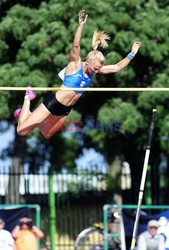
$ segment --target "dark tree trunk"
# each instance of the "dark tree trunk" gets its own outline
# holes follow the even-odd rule
[[[23,172],[23,161],[25,156],[26,150],[26,137],[19,137],[15,131],[14,150],[14,151],[12,159],[12,164],[10,170],[9,176],[8,191],[5,198],[5,202],[8,204],[17,204],[21,203],[21,201],[19,191],[20,180],[20,176]]]

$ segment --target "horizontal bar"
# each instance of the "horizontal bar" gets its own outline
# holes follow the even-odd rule
[[[69,90],[76,91],[76,90],[79,91],[99,91],[106,92],[110,91],[115,92],[169,92],[169,88],[133,88],[97,88],[98,87],[90,88],[72,88],[50,87],[30,87],[32,88],[24,87],[0,87],[0,91],[23,91],[31,89],[31,90],[38,91],[56,91],[60,90],[67,91],[71,91]]]

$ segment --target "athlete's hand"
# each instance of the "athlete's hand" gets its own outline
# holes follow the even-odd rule
[[[138,51],[141,46],[141,42],[140,41],[136,41],[132,46],[131,52],[135,55],[136,55]]]
[[[85,10],[80,10],[79,15],[79,24],[85,24],[87,20],[88,15],[86,15]]]

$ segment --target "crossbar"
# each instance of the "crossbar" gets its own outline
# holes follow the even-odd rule
[[[71,91],[69,90],[76,91],[94,91],[109,92],[107,91],[116,92],[169,92],[169,88],[153,88],[149,87],[145,88],[109,88],[111,87],[105,88],[96,88],[98,87],[90,88],[73,88],[49,87],[30,87],[32,88],[26,87],[0,87],[0,91],[22,91],[31,90],[29,89],[36,91],[56,91],[60,90],[65,91]]]

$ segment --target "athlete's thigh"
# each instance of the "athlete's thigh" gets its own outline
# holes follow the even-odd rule
[[[63,129],[61,129],[63,125],[63,124],[67,117],[68,116],[60,116],[50,115],[49,117],[38,126],[40,130],[44,137],[49,139],[52,135],[61,130]]]
[[[56,128],[56,130],[60,130],[58,129],[62,127],[65,120],[66,120],[67,116],[58,116],[50,114],[40,125],[40,129],[42,129],[47,132],[51,130],[52,129]]]
[[[44,105],[43,103],[41,104],[33,111],[29,117],[25,122],[26,124],[24,125],[38,124],[42,123],[45,119],[46,121],[46,118],[50,116],[51,113],[50,112]]]

